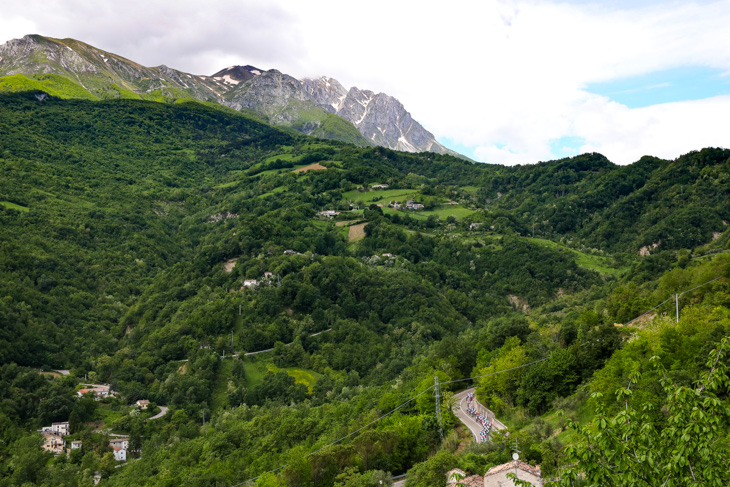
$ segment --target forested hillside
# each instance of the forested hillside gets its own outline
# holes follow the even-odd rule
[[[727,223],[730,219],[730,150],[705,149],[668,161],[647,157],[629,166],[616,166],[598,154],[517,167],[482,165],[431,153],[409,154],[319,140],[271,127],[245,115],[199,103],[164,104],[137,100],[94,101],[63,100],[28,92],[0,96],[0,435],[0,485],[91,485],[96,471],[106,485],[233,485],[259,476],[258,485],[376,485],[409,470],[409,485],[438,485],[455,465],[477,474],[509,458],[512,448],[507,440],[461,448],[447,397],[473,381],[448,383],[442,403],[446,440],[442,442],[431,392],[402,404],[434,384],[485,375],[545,359],[537,365],[476,381],[478,397],[507,422],[529,461],[540,463],[549,476],[573,461],[563,446],[581,441],[554,412],[558,408],[580,423],[588,423],[597,407],[615,414],[614,388],[627,385],[631,372],[645,372],[633,398],[662,410],[661,377],[686,386],[701,378],[708,355],[729,330]],[[41,451],[38,429],[55,421],[71,421],[71,439],[83,440],[83,448],[57,457]],[[118,469],[108,445],[110,434],[128,434],[133,441],[132,459]],[[108,383],[117,396],[98,401],[75,394],[86,383]],[[129,406],[142,398],[170,409],[162,418],[136,413]],[[619,327],[677,293],[688,291],[679,302],[679,324],[673,300],[626,327]],[[337,444],[318,450],[398,408],[394,413]],[[719,425],[718,442],[728,444],[727,422]],[[38,372],[63,369],[70,375],[59,377]],[[718,388],[719,401],[727,405],[727,389]],[[655,372],[654,354],[666,372]]]

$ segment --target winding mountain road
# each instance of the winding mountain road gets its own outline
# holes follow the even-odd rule
[[[473,435],[475,442],[480,443],[479,434],[482,429],[481,424],[468,414],[466,412],[467,407],[466,403],[467,395],[474,392],[476,388],[470,388],[454,395],[455,402],[452,408],[453,412],[462,423],[469,428]],[[494,417],[494,414],[480,403],[474,398],[474,407],[492,421],[493,428],[499,430],[506,429],[506,426]]]
[[[149,420],[153,420],[158,419],[162,417],[167,413],[169,408],[166,406],[159,406],[160,410],[160,412],[154,416],[150,417]]]

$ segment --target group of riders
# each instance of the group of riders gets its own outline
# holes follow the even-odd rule
[[[488,438],[493,424],[481,413],[474,407],[475,398],[475,394],[472,392],[466,395],[466,413],[473,417],[476,422],[480,424],[482,428],[478,436],[478,442],[485,442]]]

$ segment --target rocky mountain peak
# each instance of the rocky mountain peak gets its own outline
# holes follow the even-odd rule
[[[348,92],[336,79],[327,77],[321,77],[314,79],[310,79],[306,78],[302,80],[302,86],[304,90],[312,99],[316,103],[331,113],[336,113],[339,109],[342,102],[346,97]]]
[[[261,74],[265,71],[250,65],[242,66],[236,65],[223,69],[212,75],[213,78],[222,80],[231,85],[235,85],[246,82]]]

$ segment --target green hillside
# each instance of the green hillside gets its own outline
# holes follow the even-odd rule
[[[164,103],[127,99],[93,100],[65,99],[63,81],[53,97],[41,97],[28,77],[15,79],[17,90],[0,96],[0,485],[91,485],[98,470],[105,485],[235,485],[268,472],[256,485],[373,485],[407,471],[410,486],[439,485],[453,466],[475,474],[509,459],[515,437],[526,459],[551,476],[577,463],[566,443],[581,445],[581,432],[567,429],[568,418],[589,426],[597,410],[609,418],[623,410],[612,394],[639,370],[644,380],[632,390],[636,406],[652,405],[651,423],[661,430],[673,416],[664,412],[663,377],[682,388],[702,379],[708,357],[730,328],[728,206],[730,150],[704,149],[670,161],[646,158],[629,166],[617,167],[597,153],[521,167],[479,165],[448,156],[403,153],[312,138],[270,126],[251,117],[204,103]],[[513,436],[483,446],[461,443],[448,402],[452,393],[474,385],[479,398],[510,426]],[[67,419],[85,448],[57,458],[41,451],[37,429]],[[128,434],[142,454],[117,469],[104,429]],[[99,402],[75,395],[81,383],[108,383],[119,395]],[[142,398],[170,408],[160,420],[134,413],[129,406]],[[436,375],[443,384],[442,413],[446,439],[442,443],[431,390]],[[729,430],[726,418],[712,427],[718,453],[726,451]],[[365,222],[363,238],[350,241],[340,222]],[[389,209],[387,203],[405,198],[424,203],[423,210]],[[727,387],[720,384],[711,392],[727,407]],[[39,369],[70,370],[69,376],[40,375]],[[671,296],[685,292],[679,302],[679,324]],[[365,191],[375,183],[390,185],[386,191]],[[623,325],[665,301],[642,320]],[[317,214],[325,209],[340,213],[331,219]]]

